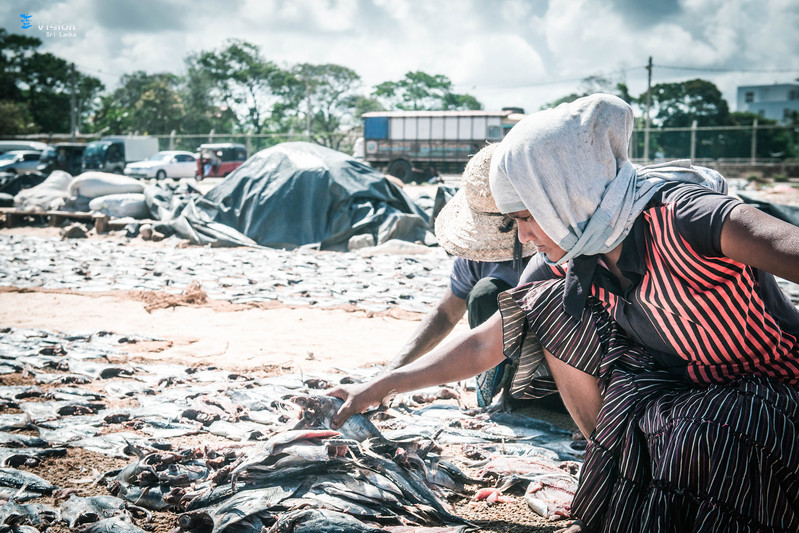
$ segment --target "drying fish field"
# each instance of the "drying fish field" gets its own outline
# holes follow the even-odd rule
[[[0,531],[255,532],[553,531],[561,526],[577,483],[584,447],[567,415],[539,404],[492,412],[476,408],[471,383],[450,383],[393,398],[392,402],[333,431],[328,423],[339,402],[324,392],[335,385],[369,380],[393,354],[447,287],[451,259],[441,254],[369,254],[188,247],[170,239],[156,245],[117,237],[61,240],[55,232],[19,229],[0,233]],[[799,298],[795,285],[784,285],[795,304]]]
[[[10,531],[465,531],[555,531],[576,485],[584,441],[573,441],[573,425],[564,413],[539,407],[492,413],[477,409],[470,383],[454,383],[393,398],[392,404],[331,432],[328,421],[338,402],[324,393],[336,384],[370,379],[402,343],[445,289],[452,260],[442,254],[351,254],[245,249],[217,249],[183,246],[181,242],[144,243],[111,236],[63,240],[51,229],[14,228],[0,234],[0,435],[0,523]],[[215,349],[203,338],[224,335],[227,324],[231,343]],[[259,350],[237,338],[249,331],[260,340]],[[315,330],[326,327],[327,346]],[[281,341],[289,336],[299,338],[294,346]]]

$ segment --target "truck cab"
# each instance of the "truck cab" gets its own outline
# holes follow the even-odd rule
[[[55,170],[62,170],[74,176],[80,173],[82,168],[82,157],[87,144],[64,142],[58,143],[43,152],[39,163],[38,170],[43,173],[48,174]]]

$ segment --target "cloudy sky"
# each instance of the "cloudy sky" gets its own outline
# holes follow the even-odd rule
[[[646,62],[653,56],[653,84],[699,78],[714,81],[734,110],[737,86],[793,82],[799,77],[799,0],[221,0],[6,0],[0,6],[0,23],[7,31],[41,37],[44,49],[75,63],[80,71],[97,77],[109,88],[115,87],[120,75],[137,70],[182,73],[187,53],[220,48],[228,38],[244,39],[259,46],[264,57],[285,66],[301,62],[341,64],[360,74],[366,88],[387,80],[398,80],[408,71],[417,70],[449,76],[458,91],[475,95],[488,110],[514,105],[532,112],[548,102],[577,90],[582,79],[595,74],[626,82],[635,96],[646,91]],[[38,26],[57,25],[74,27],[74,31],[49,31]],[[30,15],[31,28],[22,29],[21,12]]]

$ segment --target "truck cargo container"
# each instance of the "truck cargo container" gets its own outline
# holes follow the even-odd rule
[[[468,159],[488,143],[501,141],[507,131],[524,116],[520,108],[507,108],[500,111],[405,111],[373,112],[363,113],[364,131],[362,153],[363,160],[373,166],[406,182],[429,179],[437,176],[439,172],[461,173]]]
[[[126,164],[139,161],[145,160],[160,150],[157,137],[141,136],[109,136],[96,141],[88,143],[83,154],[82,163],[82,171],[99,170],[112,173],[122,174]]]

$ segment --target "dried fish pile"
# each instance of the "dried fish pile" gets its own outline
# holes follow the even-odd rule
[[[0,366],[6,374],[27,375],[36,385],[0,385],[0,527],[12,531],[44,531],[52,522],[76,531],[142,531],[155,511],[174,513],[174,527],[192,532],[329,531],[401,531],[406,527],[449,527],[442,531],[459,531],[471,526],[454,512],[449,500],[524,498],[533,511],[555,520],[567,512],[581,455],[569,432],[521,414],[463,410],[456,403],[463,390],[456,386],[432,389],[395,398],[391,406],[367,417],[355,415],[339,430],[329,429],[330,419],[341,402],[319,391],[344,381],[367,379],[372,371],[348,370],[343,374],[295,375],[255,378],[211,368],[201,369],[169,365],[114,364],[108,360],[123,360],[125,344],[136,339],[103,332],[76,337],[38,330],[0,330]],[[106,493],[87,497],[70,494],[30,471],[40,462],[62,456],[75,447],[130,461],[125,467],[99,474],[94,480]],[[458,465],[442,451],[456,446],[465,462]],[[40,504],[47,495],[58,496],[59,507]],[[189,437],[197,444],[176,446],[173,439]],[[220,436],[213,445],[203,442],[206,435]]]
[[[19,288],[70,289],[86,292],[117,290],[143,290],[179,293],[198,281],[209,298],[239,303],[278,301],[288,305],[312,306],[322,308],[347,305],[370,311],[383,311],[394,307],[415,312],[427,312],[447,287],[452,260],[442,252],[410,256],[386,255],[365,256],[354,253],[319,252],[303,249],[288,251],[272,249],[189,247],[183,248],[144,248],[103,240],[63,240],[4,235],[0,239],[0,284]]]
[[[144,248],[107,241],[58,240],[2,234],[0,238],[0,284],[22,288],[69,289],[84,291],[143,290],[180,293],[193,283],[200,283],[209,298],[239,303],[278,301],[284,304],[325,308],[347,305],[370,311],[384,311],[394,307],[415,312],[427,312],[447,287],[452,260],[442,252],[410,256],[384,255],[363,256],[356,253],[317,252],[305,249],[286,251],[271,249],[189,247],[185,248]],[[782,280],[777,281],[795,305],[799,305],[799,285]]]

